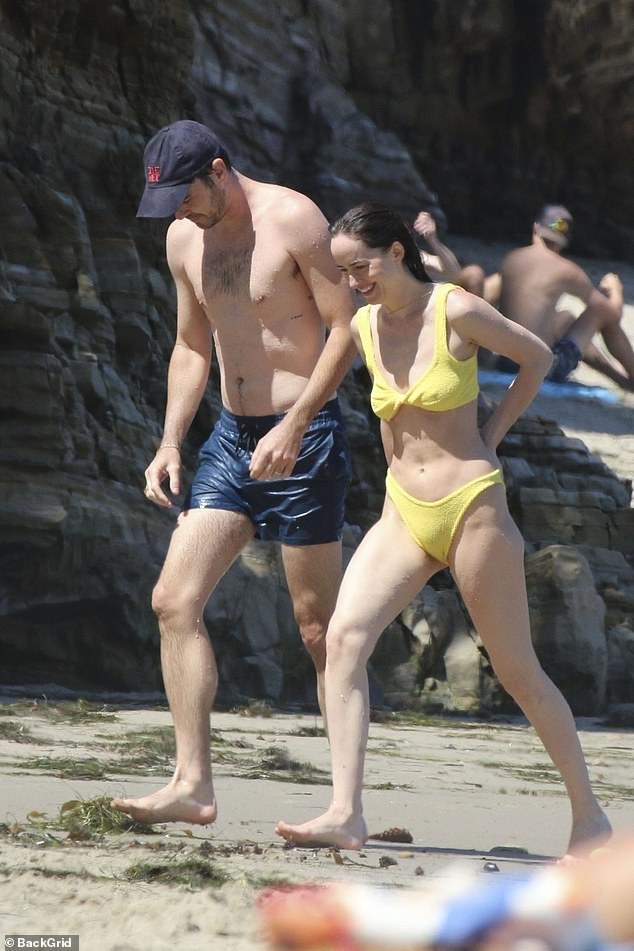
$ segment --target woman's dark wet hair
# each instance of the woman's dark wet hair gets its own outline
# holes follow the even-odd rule
[[[396,240],[404,247],[404,263],[415,278],[423,283],[431,281],[426,272],[412,231],[402,217],[396,212],[378,202],[366,202],[349,210],[330,226],[331,235],[343,234],[356,237],[363,241],[368,247],[387,251]]]

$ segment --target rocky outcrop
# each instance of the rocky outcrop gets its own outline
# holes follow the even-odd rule
[[[402,139],[377,125],[345,90],[353,68],[347,37],[351,22],[346,6],[335,0],[321,0],[309,4],[296,0],[279,0],[264,11],[254,6],[253,0],[238,0],[230,5],[191,0],[194,46],[190,92],[195,116],[218,130],[240,170],[297,187],[315,197],[329,217],[362,200],[375,197],[411,213],[428,202],[440,214],[435,198],[425,186]]]
[[[526,568],[533,643],[544,668],[567,696],[573,698],[573,705],[579,713],[598,714],[604,709],[606,695],[608,650],[605,627],[605,605],[596,590],[588,563],[582,554],[572,546],[549,545],[527,558]]]

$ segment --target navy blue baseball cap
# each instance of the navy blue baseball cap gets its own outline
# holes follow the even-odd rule
[[[144,151],[144,164],[146,184],[137,212],[137,217],[161,218],[172,216],[185,198],[193,179],[204,171],[215,158],[222,158],[230,169],[229,158],[223,145],[206,126],[192,120],[180,120],[159,130],[148,142]]]

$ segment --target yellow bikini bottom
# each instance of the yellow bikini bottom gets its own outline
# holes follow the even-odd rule
[[[396,508],[415,542],[426,552],[441,563],[448,564],[448,553],[455,534],[468,508],[481,492],[490,486],[505,483],[500,469],[494,470],[467,483],[446,496],[435,501],[423,501],[414,497],[401,488],[388,469],[386,480],[386,491]]]

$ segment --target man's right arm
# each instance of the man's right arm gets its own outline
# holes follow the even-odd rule
[[[177,296],[177,333],[168,371],[167,401],[163,436],[155,457],[146,471],[146,497],[165,508],[172,504],[160,485],[169,476],[170,491],[175,495],[180,494],[180,448],[202,399],[207,385],[212,353],[212,336],[209,321],[196,296],[185,269],[185,253],[187,236],[180,221],[176,221],[170,226],[167,237],[167,260],[175,284]]]

